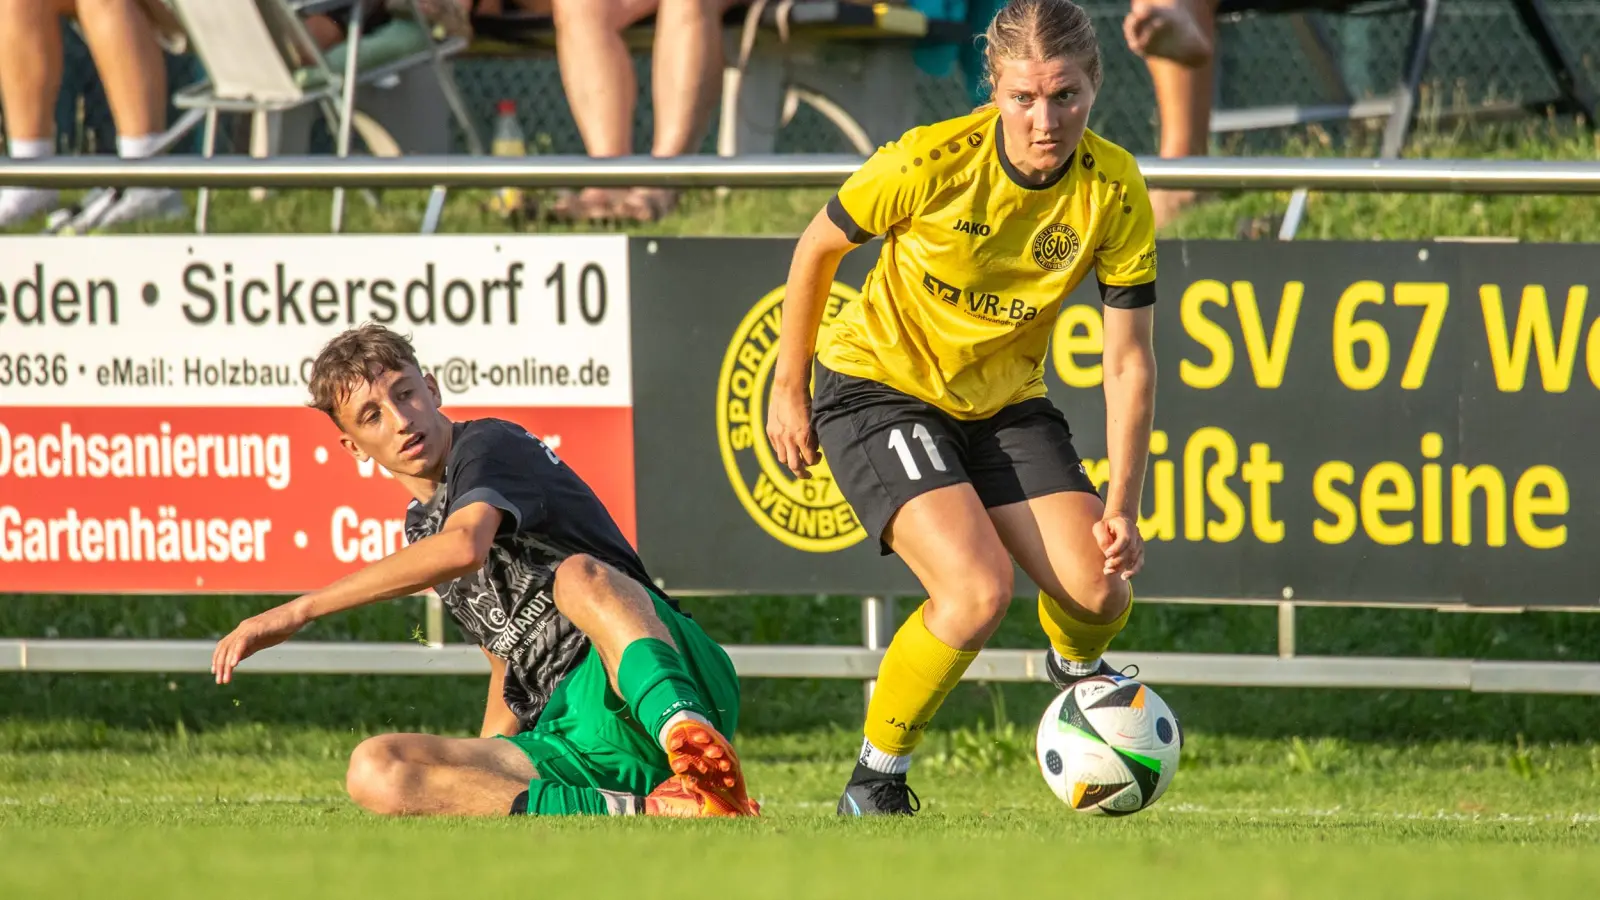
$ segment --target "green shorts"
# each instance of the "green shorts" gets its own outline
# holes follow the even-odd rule
[[[673,774],[658,740],[636,721],[623,700],[612,690],[599,651],[592,646],[582,662],[558,684],[534,728],[507,739],[526,754],[542,779],[562,784],[646,795]],[[731,739],[736,729],[740,703],[740,683],[729,656],[699,626],[652,593],[656,611],[674,641],[711,712],[712,725]]]

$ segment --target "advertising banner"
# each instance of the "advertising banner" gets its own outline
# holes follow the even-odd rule
[[[383,236],[320,236],[7,238],[0,259],[0,563],[10,592],[296,592],[320,586],[399,547],[408,494],[378,467],[356,463],[326,416],[307,407],[310,363],[324,342],[350,326],[376,320],[412,337],[424,370],[435,374],[452,418],[496,416],[517,422],[548,441],[593,485],[630,537],[634,537],[631,338],[627,240],[616,237]]]
[[[0,260],[0,560],[10,592],[295,592],[315,587],[401,546],[406,492],[344,451],[332,422],[306,405],[309,361],[326,340],[352,324],[378,320],[412,336],[453,417],[501,416],[547,439],[596,490],[667,588],[675,592],[913,594],[921,591],[898,558],[880,555],[823,463],[812,480],[798,481],[773,458],[764,429],[792,239],[385,236],[7,238]],[[1157,409],[1140,521],[1149,556],[1135,589],[1143,597],[1534,606],[1594,606],[1588,548],[1600,534],[1593,404],[1600,387],[1600,310],[1588,305],[1589,247],[1357,243],[1163,242],[1156,313]],[[1092,282],[1064,300],[1043,375],[1095,483],[1106,481],[1101,308]],[[824,316],[854,301],[879,248],[873,243],[844,258]],[[979,284],[947,302],[1000,303]]]
[[[1592,249],[1576,246],[1489,246],[1456,244],[1163,242],[1155,339],[1159,371],[1157,406],[1141,521],[1149,558],[1135,591],[1150,597],[1454,604],[1591,606],[1597,603],[1589,548],[1600,535],[1593,407],[1600,384],[1600,310],[1587,306]],[[920,590],[899,559],[882,557],[823,466],[813,480],[798,481],[775,460],[765,436],[766,408],[792,240],[655,240],[633,245],[640,547],[669,589],[761,593],[915,593]],[[1106,480],[1101,307],[1093,279],[1066,299],[1044,370],[1050,395],[1071,422],[1075,444],[1097,484]],[[873,243],[845,257],[824,320],[854,298],[879,250]]]

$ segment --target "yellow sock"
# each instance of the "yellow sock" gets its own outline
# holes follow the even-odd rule
[[[957,650],[942,642],[927,629],[923,616],[925,604],[913,613],[895,635],[882,661],[868,711],[864,734],[870,745],[886,755],[908,756],[921,741],[926,726],[979,652]]]
[[[1109,623],[1097,624],[1084,623],[1074,618],[1053,598],[1041,591],[1039,598],[1039,618],[1053,648],[1066,661],[1081,664],[1093,663],[1101,658],[1113,639],[1125,626],[1131,613],[1133,597],[1130,587],[1129,603],[1118,618]]]

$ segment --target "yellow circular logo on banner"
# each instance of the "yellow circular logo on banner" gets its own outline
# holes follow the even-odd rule
[[[717,389],[717,419],[719,446],[727,475],[744,509],[766,533],[786,545],[806,552],[825,553],[846,549],[863,539],[867,534],[835,482],[825,459],[809,469],[810,479],[797,479],[775,455],[766,433],[768,395],[778,352],[784,290],[781,286],[762,297],[740,323],[725,353]],[[860,297],[858,291],[834,281],[824,308],[820,332],[826,332],[844,304]]]

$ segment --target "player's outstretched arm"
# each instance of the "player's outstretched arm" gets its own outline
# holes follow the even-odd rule
[[[1104,311],[1104,342],[1103,365],[1107,418],[1107,448],[1110,473],[1103,520],[1095,526],[1096,537],[1106,557],[1104,573],[1130,578],[1142,567],[1144,551],[1138,524],[1154,408],[1157,373],[1153,347],[1153,305],[1130,309],[1106,307]]]
[[[808,467],[818,463],[818,445],[810,424],[810,386],[811,362],[827,297],[842,258],[856,246],[824,210],[818,213],[798,240],[786,284],[782,313],[778,356],[774,369],[774,378],[767,425],[768,436],[778,459],[800,478],[809,478]]]
[[[263,649],[282,643],[311,621],[341,611],[417,593],[474,572],[483,565],[501,522],[502,511],[486,503],[471,503],[451,515],[438,533],[415,543],[328,586],[245,620],[215,647],[211,669],[218,684],[229,683],[235,668],[245,659]]]

